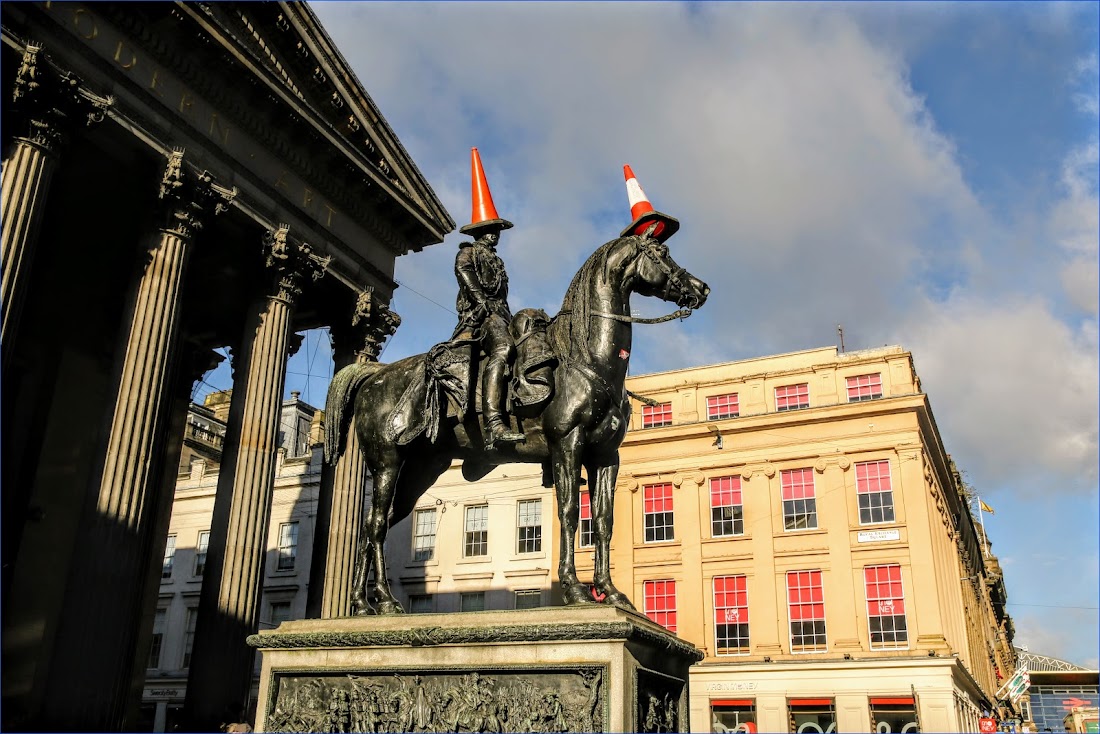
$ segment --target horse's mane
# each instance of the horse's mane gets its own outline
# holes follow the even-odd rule
[[[591,361],[588,345],[591,321],[590,315],[592,308],[590,297],[592,293],[591,283],[605,263],[610,251],[621,243],[624,238],[620,237],[601,245],[586,261],[574,276],[563,300],[562,308],[552,321],[548,330],[548,336],[552,350],[560,357],[568,359],[578,359],[586,363]]]

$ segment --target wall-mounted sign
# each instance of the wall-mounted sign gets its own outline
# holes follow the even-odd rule
[[[755,690],[758,685],[754,682],[717,681],[719,682],[707,682],[705,691],[732,691]]]
[[[146,698],[153,698],[157,699],[170,698],[181,698],[183,694],[183,691],[179,689],[163,688],[159,688],[155,689],[148,689],[146,692]]]
[[[894,529],[892,530],[860,531],[857,535],[857,541],[860,543],[900,540],[900,530]]]

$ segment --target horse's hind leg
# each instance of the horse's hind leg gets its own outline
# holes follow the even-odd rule
[[[576,575],[574,543],[579,521],[580,452],[582,441],[582,429],[576,427],[552,448],[552,463],[561,531],[558,574],[564,603],[568,605],[592,602],[591,593],[587,586],[580,583]]]
[[[372,611],[367,598],[367,585],[372,557],[372,553],[368,536],[370,519],[369,514],[362,519],[356,551],[356,555],[352,581],[351,602],[352,613],[358,615],[366,615]]]
[[[389,587],[386,569],[384,544],[393,512],[394,493],[400,472],[400,465],[396,462],[374,472],[373,502],[366,533],[369,545],[367,552],[370,557],[366,565],[373,563],[376,581],[375,598],[379,614],[399,614],[405,612]]]

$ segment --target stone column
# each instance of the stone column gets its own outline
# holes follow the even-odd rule
[[[108,730],[120,727],[125,710],[143,606],[143,582],[159,516],[172,501],[160,491],[168,422],[173,400],[171,386],[179,359],[179,317],[183,277],[192,243],[205,215],[224,211],[236,192],[216,185],[208,173],[193,174],[184,170],[182,150],[170,153],[159,191],[164,222],[149,243],[146,264],[131,302],[129,333],[122,358],[118,388],[94,509],[82,523],[78,556],[73,560],[72,579],[50,676],[48,701],[62,696],[67,703],[45,717],[62,728],[85,727]],[[112,682],[112,696],[102,696],[106,681]]]
[[[334,618],[351,615],[351,588],[361,529],[369,504],[369,498],[366,488],[369,473],[354,430],[349,428],[346,447],[334,465],[323,464],[318,513],[307,602],[307,616],[311,618]],[[377,362],[383,343],[400,326],[400,317],[385,305],[375,300],[372,289],[368,287],[358,298],[349,326],[334,323],[330,332],[334,350],[335,369],[339,370],[351,363]],[[326,423],[326,430],[338,431],[339,426]]]
[[[16,136],[9,157],[3,161],[2,178],[1,248],[2,280],[0,284],[0,341],[3,345],[3,368],[8,369],[13,340],[25,295],[35,242],[41,221],[48,189],[66,133],[80,124],[90,126],[103,120],[113,101],[93,94],[83,87],[80,79],[68,73],[56,73],[42,57],[40,45],[28,44],[17,72],[13,95],[13,107],[20,116],[26,134]]]
[[[289,226],[283,225],[264,236],[268,268],[274,272],[275,284],[245,330],[244,352],[235,368],[234,390],[225,451],[228,460],[221,467],[207,562],[187,688],[188,724],[196,730],[209,730],[217,724],[227,705],[247,703],[252,678],[254,652],[246,643],[247,636],[257,631],[275,468],[275,452],[287,357],[291,339],[291,315],[304,281],[321,277],[327,268],[328,258],[318,258],[307,244],[293,245],[288,239]]]

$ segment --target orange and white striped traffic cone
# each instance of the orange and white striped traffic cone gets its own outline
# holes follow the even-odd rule
[[[679,229],[679,223],[677,219],[655,210],[643,190],[629,165],[624,165],[624,174],[631,212],[634,221],[626,228],[622,232],[620,236],[637,235],[642,235],[650,225],[657,223],[651,236],[663,243]]]
[[[496,232],[514,227],[512,223],[499,217],[487,182],[478,150],[475,146],[471,151],[472,191],[472,208],[471,223],[459,228],[461,233],[477,237],[485,230],[495,229]]]

